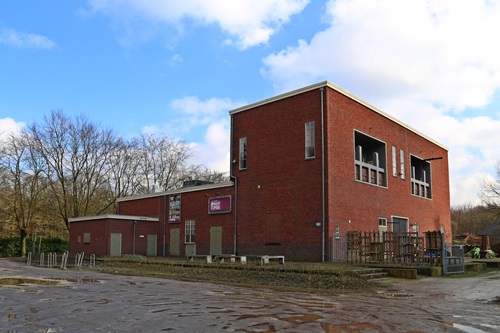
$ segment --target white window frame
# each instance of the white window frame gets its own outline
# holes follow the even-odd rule
[[[404,150],[401,149],[400,152],[400,171],[401,179],[405,180],[405,155]]]
[[[354,133],[354,152],[355,180],[368,184],[383,187],[387,187],[386,168],[387,164],[386,160],[387,156],[387,143],[359,131],[355,130]],[[368,154],[364,153],[368,150]],[[365,148],[362,146],[366,144]],[[373,149],[375,145],[376,149]]]
[[[410,158],[411,174],[411,194],[419,197],[428,199],[432,199],[432,187],[431,180],[432,172],[430,163],[412,154]],[[420,167],[420,170],[417,170],[417,167]],[[412,161],[416,161],[415,165]],[[425,165],[425,169],[421,167]]]
[[[314,159],[315,157],[315,121],[305,122],[305,159]]]
[[[239,140],[239,168],[240,170],[244,170],[247,169],[247,137],[241,137]]]
[[[392,166],[393,176],[396,177],[398,176],[397,167],[397,158],[396,147],[394,146],[392,146]]]
[[[195,220],[186,220],[185,223],[185,243],[188,244],[194,244],[195,242]]]

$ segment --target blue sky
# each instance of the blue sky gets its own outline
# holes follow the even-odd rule
[[[196,154],[192,162],[223,171],[229,170],[229,110],[320,81],[329,80],[447,146],[449,151],[451,204],[476,203],[480,184],[485,177],[494,176],[494,168],[500,159],[500,47],[495,34],[500,30],[500,2],[450,0],[446,1],[348,0],[327,1],[289,0],[196,0],[172,1],[110,0],[38,1],[4,0],[0,2],[0,133],[5,134],[38,120],[55,109],[61,109],[68,115],[84,114],[90,119],[127,137],[137,136],[142,132],[156,132],[184,140],[191,145]]]

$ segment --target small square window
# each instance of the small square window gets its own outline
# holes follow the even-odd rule
[[[89,244],[90,242],[90,233],[84,233],[83,239],[83,243],[85,244]]]

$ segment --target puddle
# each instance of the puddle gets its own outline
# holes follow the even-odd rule
[[[455,327],[467,333],[486,333],[485,331],[472,327],[464,325],[460,325],[460,324],[453,323],[453,327]]]
[[[0,286],[8,285],[12,286],[13,285],[33,285],[31,284],[40,285],[54,285],[59,283],[59,281],[51,279],[42,279],[26,278],[12,277],[10,278],[0,278]]]
[[[75,283],[94,283],[99,282],[99,280],[92,278],[63,278],[58,280],[63,281]]]
[[[4,277],[0,279],[0,286],[10,286],[33,285],[41,285],[45,286],[50,285],[56,285],[61,282],[80,283],[92,283],[99,282],[98,280],[91,278],[48,278],[42,279],[38,278],[18,277]]]

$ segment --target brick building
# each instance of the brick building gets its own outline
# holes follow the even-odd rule
[[[158,254],[183,255],[194,251],[199,254],[220,253],[284,255],[291,259],[321,261],[331,258],[330,238],[351,230],[418,232],[444,230],[450,242],[451,236],[448,160],[448,152],[445,147],[362,100],[326,81],[230,111],[231,121],[231,183],[205,185],[120,200],[118,215],[158,217]],[[171,199],[174,204],[177,197],[180,201],[178,220],[169,218]],[[225,208],[215,213],[209,210],[215,198],[215,207],[222,202]],[[72,223],[71,233],[79,233],[75,229],[76,224]]]

